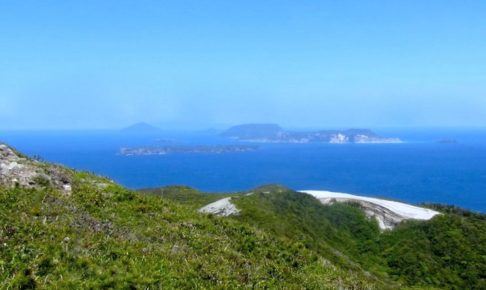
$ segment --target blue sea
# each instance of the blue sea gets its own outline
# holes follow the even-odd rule
[[[182,146],[232,143],[209,133],[182,133],[166,132],[155,135],[122,134],[116,131],[16,131],[0,132],[0,139],[28,155],[36,155],[47,161],[58,163],[106,176],[130,188],[136,189],[172,185],[188,185],[207,192],[224,192],[245,191],[264,184],[281,184],[294,189],[307,189],[326,190],[389,198],[412,203],[432,202],[450,204],[486,213],[486,129],[383,129],[376,132],[388,137],[398,137],[407,142],[399,144],[258,144],[259,150],[252,152],[214,153],[184,153],[155,156],[122,156],[118,154],[120,147],[155,146]],[[456,144],[444,144],[437,141],[445,139],[456,139]]]

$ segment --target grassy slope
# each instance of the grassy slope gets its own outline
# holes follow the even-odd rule
[[[315,252],[343,268],[357,272],[361,268],[368,270],[378,279],[387,283],[392,280],[399,284],[429,289],[433,287],[460,289],[486,289],[486,216],[454,208],[439,206],[431,206],[444,213],[428,222],[410,221],[402,224],[394,230],[381,233],[375,221],[370,221],[356,205],[336,204],[329,206],[322,205],[314,198],[279,187],[267,187],[254,190],[251,195],[239,194],[233,196],[232,200],[242,211],[240,215],[232,218],[245,224],[256,227],[284,240],[301,242],[306,248]],[[162,196],[169,199],[176,195],[173,188],[172,195]],[[184,200],[184,194],[180,194],[177,199]],[[188,198],[185,203],[191,202]]]
[[[192,208],[197,209],[207,204],[211,203],[220,199],[228,196],[232,196],[232,194],[204,194],[190,187],[184,186],[172,186],[168,187],[165,187],[153,189],[143,189],[139,191],[145,194],[152,195],[160,196],[166,199],[170,200],[175,201],[179,204],[183,204]]]
[[[241,194],[228,195],[242,211],[241,215],[230,218],[221,218],[197,213],[196,209],[223,196],[203,194],[187,187],[174,187],[144,191],[139,193],[127,190],[105,179],[88,174],[65,170],[73,179],[73,192],[69,196],[49,187],[48,181],[42,189],[0,189],[0,288],[12,289],[23,288],[174,288],[233,288],[238,287],[269,288],[379,288],[393,287],[399,284],[425,288],[486,289],[486,216],[451,207],[431,206],[445,213],[427,222],[406,222],[392,231],[380,233],[376,222],[368,220],[356,205],[340,204],[325,207],[311,197],[280,187],[257,188],[251,195]],[[39,163],[35,165],[51,169],[51,165]]]
[[[275,239],[269,231],[232,219],[218,218],[197,213],[193,207],[152,195],[145,195],[127,190],[106,180],[85,173],[74,173],[73,193],[69,196],[48,188],[38,190],[16,189],[0,189],[0,288],[12,289],[21,288],[65,289],[74,288],[187,288],[219,288],[223,289],[239,287],[274,288],[336,288],[341,286],[358,289],[381,286],[358,271],[350,271],[334,266],[311,249],[294,240]]]
[[[464,215],[458,212],[452,212],[446,207],[436,207],[436,209],[445,213],[427,222],[418,222],[412,221],[402,224],[393,231],[380,235],[378,251],[370,254],[379,254],[389,268],[389,272],[395,279],[411,285],[433,285],[438,287],[460,289],[486,289],[486,216],[468,212]]]

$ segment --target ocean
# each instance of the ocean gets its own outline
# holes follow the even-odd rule
[[[354,194],[388,198],[415,204],[428,202],[449,204],[486,213],[486,129],[383,129],[376,131],[382,135],[400,138],[407,142],[400,144],[257,144],[259,149],[252,152],[206,153],[179,153],[156,156],[123,156],[119,154],[120,147],[157,146],[183,146],[233,143],[208,133],[177,133],[169,132],[147,135],[125,134],[115,131],[14,131],[0,132],[0,140],[31,156],[38,156],[44,160],[91,172],[108,177],[130,188],[136,189],[174,185],[187,185],[203,191],[213,193],[244,191],[266,184],[279,184],[298,190],[308,189],[344,192]],[[446,139],[458,142],[437,142]]]

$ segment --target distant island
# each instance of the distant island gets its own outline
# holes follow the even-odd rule
[[[136,156],[159,155],[164,155],[178,153],[212,153],[217,154],[222,153],[245,152],[249,152],[258,150],[258,146],[242,145],[219,145],[217,146],[175,146],[153,147],[121,148],[119,154],[125,156]]]
[[[158,133],[162,130],[145,122],[139,122],[123,129],[122,129],[121,133],[138,134],[145,134]]]
[[[221,136],[242,141],[265,143],[333,143],[337,144],[356,143],[401,143],[402,141],[397,138],[385,138],[368,129],[327,130],[311,131],[292,131],[286,130],[276,124],[242,124],[230,128],[221,134]]]

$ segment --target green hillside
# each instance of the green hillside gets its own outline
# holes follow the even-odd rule
[[[359,271],[350,271],[334,265],[325,258],[296,241],[275,238],[270,232],[236,220],[220,218],[198,213],[193,206],[151,195],[130,191],[106,179],[83,173],[66,170],[66,178],[71,181],[72,192],[65,192],[57,188],[47,177],[37,178],[38,184],[29,183],[33,188],[18,185],[12,188],[6,186],[0,187],[0,288],[5,289],[154,289],[165,288],[202,289],[211,288],[222,289],[246,287],[251,288],[305,288],[314,289],[342,287],[352,289],[381,288],[382,284],[375,282]],[[31,165],[33,172],[39,168],[49,171],[51,166],[22,158],[23,169]]]
[[[322,205],[313,197],[278,186],[258,188],[249,193],[228,194],[240,211],[239,215],[227,217],[198,213],[200,207],[220,199],[221,195],[204,194],[187,187],[171,187],[137,192],[126,189],[105,178],[35,161],[2,146],[0,153],[0,256],[0,289],[232,289],[236,288],[279,289],[374,289],[405,288],[484,289],[486,268],[486,216],[454,208],[433,206],[444,213],[427,222],[406,222],[392,231],[381,233],[376,222],[367,218],[357,204]]]
[[[369,278],[379,280],[391,287],[411,287],[455,289],[486,289],[486,216],[451,207],[435,205],[429,206],[443,213],[429,221],[407,221],[390,231],[380,232],[377,222],[366,217],[358,204],[343,204],[323,205],[313,197],[278,186],[268,186],[245,193],[233,195],[232,202],[242,211],[238,214],[227,218],[264,230],[285,241],[298,241],[306,248],[328,259],[340,267],[352,271],[365,271],[369,273]],[[167,188],[168,195],[161,194],[162,198],[174,200],[174,195],[182,203],[189,203],[207,198],[203,193],[198,199],[185,194],[182,190],[178,196],[174,193],[178,188]]]

